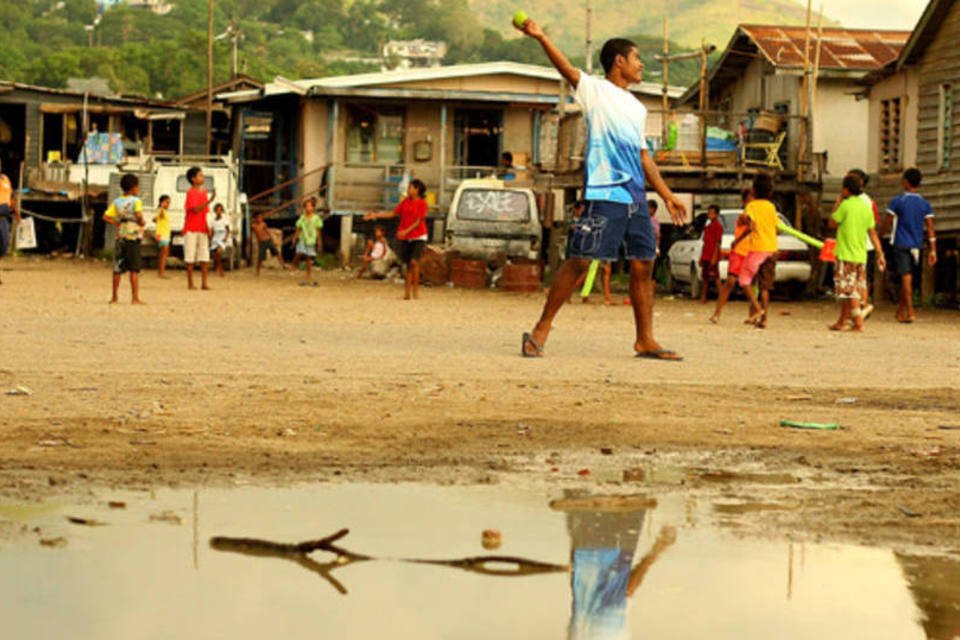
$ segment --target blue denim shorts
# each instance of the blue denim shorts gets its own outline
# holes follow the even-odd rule
[[[0,257],[5,256],[9,247],[11,238],[11,229],[10,220],[8,217],[0,215]]]
[[[572,258],[593,259],[612,261],[619,259],[619,251],[622,246],[626,258],[632,260],[653,261],[656,257],[656,245],[654,229],[645,201],[638,204],[627,204],[605,201],[588,201],[582,215],[574,222],[570,254]]]

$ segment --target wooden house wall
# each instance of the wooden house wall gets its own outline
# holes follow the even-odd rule
[[[957,45],[960,40],[960,2],[955,2],[946,19],[941,22],[938,32],[924,52],[919,64],[919,114],[917,164],[924,174],[924,180],[921,191],[931,202],[935,210],[938,229],[956,235],[960,234],[960,49]],[[940,87],[949,83],[952,87],[952,134],[951,159],[949,168],[943,169],[937,166]]]

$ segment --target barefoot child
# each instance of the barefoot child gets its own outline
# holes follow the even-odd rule
[[[191,167],[186,174],[187,179],[191,186],[186,195],[185,202],[185,221],[183,227],[183,248],[189,289],[195,289],[193,275],[195,263],[199,262],[201,266],[201,285],[203,290],[208,290],[208,269],[210,257],[209,242],[209,230],[207,220],[210,204],[215,198],[215,191],[207,192],[203,187],[205,180],[202,170],[198,167]]]
[[[836,295],[841,304],[841,311],[837,322],[828,328],[835,331],[843,331],[852,317],[855,331],[862,332],[864,324],[863,309],[867,301],[864,297],[866,290],[866,264],[868,257],[866,242],[868,236],[874,247],[878,269],[885,270],[885,260],[876,231],[873,211],[861,197],[861,180],[851,172],[843,179],[840,202],[829,221],[829,228],[837,230],[835,254],[834,287]]]
[[[925,234],[929,245],[927,264],[931,268],[937,263],[936,238],[934,223],[934,215],[931,205],[918,192],[922,179],[922,174],[917,168],[910,168],[903,173],[904,193],[892,200],[888,207],[885,225],[885,230],[894,229],[890,240],[893,247],[893,260],[896,272],[901,278],[901,291],[896,316],[897,320],[903,323],[912,323],[915,319],[915,312],[913,304],[913,270],[919,263],[919,258]]]
[[[409,184],[406,198],[392,211],[369,213],[364,217],[365,220],[386,219],[399,216],[399,223],[396,237],[399,241],[399,258],[406,266],[405,289],[404,300],[419,298],[419,262],[423,255],[428,235],[426,223],[428,208],[425,198],[426,186],[420,179],[414,179]]]
[[[363,263],[356,276],[358,279],[362,277],[368,267],[370,268],[372,277],[379,279],[385,277],[393,261],[392,253],[387,242],[385,232],[383,227],[378,225],[374,229],[374,239],[367,242],[366,249],[363,258]]]
[[[272,252],[276,256],[281,268],[286,269],[289,267],[284,263],[281,253],[274,242],[269,232],[269,229],[265,221],[263,212],[258,212],[251,223],[251,230],[257,239],[258,249],[256,264],[256,276],[260,275],[262,264],[268,252]]]
[[[745,210],[750,226],[750,251],[744,260],[738,280],[743,291],[750,303],[751,313],[746,324],[753,324],[758,328],[766,328],[770,302],[770,292],[774,285],[776,270],[777,230],[778,215],[775,207],[770,199],[773,193],[773,181],[770,175],[761,173],[756,176],[753,183],[754,198]],[[752,287],[755,279],[761,294],[759,303],[754,293]]]
[[[219,277],[224,277],[223,262],[223,254],[227,248],[230,228],[228,222],[224,217],[224,206],[218,202],[214,208],[215,217],[211,225],[211,250],[214,260],[216,272]]]
[[[704,230],[702,238],[702,249],[700,257],[700,263],[702,276],[701,303],[706,304],[710,284],[715,283],[719,294],[722,287],[719,276],[719,264],[723,234],[723,226],[719,218],[720,210],[718,205],[713,204],[708,207],[708,223]]]
[[[120,185],[124,195],[115,199],[105,213],[103,221],[118,228],[113,269],[111,305],[117,303],[120,283],[124,273],[129,273],[132,293],[132,304],[142,304],[139,295],[139,273],[141,269],[141,240],[145,224],[142,214],[142,202],[139,197],[139,181],[137,176],[128,173],[122,176]]]
[[[171,228],[168,210],[170,205],[171,200],[169,195],[162,195],[159,200],[156,214],[152,221],[155,223],[155,238],[158,249],[158,277],[165,278],[166,263],[169,256],[171,237]]]
[[[311,196],[304,203],[304,211],[296,223],[296,230],[291,242],[296,248],[296,256],[294,260],[294,268],[297,267],[301,258],[306,258],[306,278],[305,283],[310,283],[312,279],[312,267],[314,261],[321,249],[320,243],[321,239],[320,231],[323,225],[322,218],[315,213],[317,199]]]
[[[727,278],[720,288],[714,313],[709,320],[715,324],[719,322],[722,311],[730,295],[737,284],[744,259],[749,252],[749,245],[748,240],[750,233],[749,218],[743,213],[735,220],[734,237],[729,252]],[[745,209],[753,198],[752,188],[746,188],[741,191],[742,205]],[[748,307],[748,318],[751,314]]]

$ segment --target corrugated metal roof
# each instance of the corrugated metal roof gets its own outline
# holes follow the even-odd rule
[[[354,89],[419,82],[490,75],[515,75],[529,78],[560,81],[560,75],[554,68],[506,61],[408,69],[381,72],[268,83],[261,91],[241,91],[217,94],[221,99],[247,99],[294,93],[293,84],[305,93],[313,89],[325,90]],[[642,82],[629,87],[632,92],[660,96],[662,89],[660,84]],[[680,97],[685,88],[672,86],[667,89],[670,98]]]
[[[897,59],[902,49],[911,35],[910,31],[876,30],[857,30],[838,28],[824,28],[822,34],[820,65],[821,69],[864,71],[876,70]],[[804,26],[741,25],[740,30],[752,40],[761,54],[777,67],[802,67],[804,63],[804,52],[807,32]],[[810,57],[815,57],[818,38],[816,29],[811,29]]]
[[[104,95],[86,94],[89,100],[97,102],[108,102],[128,104],[138,106],[152,106],[175,109],[179,107],[168,101],[123,95]],[[0,80],[0,88],[12,91],[16,89],[54,95],[71,96],[82,100],[85,94],[81,91],[54,88],[4,80]]]

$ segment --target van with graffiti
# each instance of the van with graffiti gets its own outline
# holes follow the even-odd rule
[[[459,185],[451,203],[446,219],[445,246],[448,252],[455,253],[464,258],[493,261],[502,258],[535,260],[539,258],[543,233],[536,197],[531,189],[508,186],[507,182],[493,178],[466,180]]]

